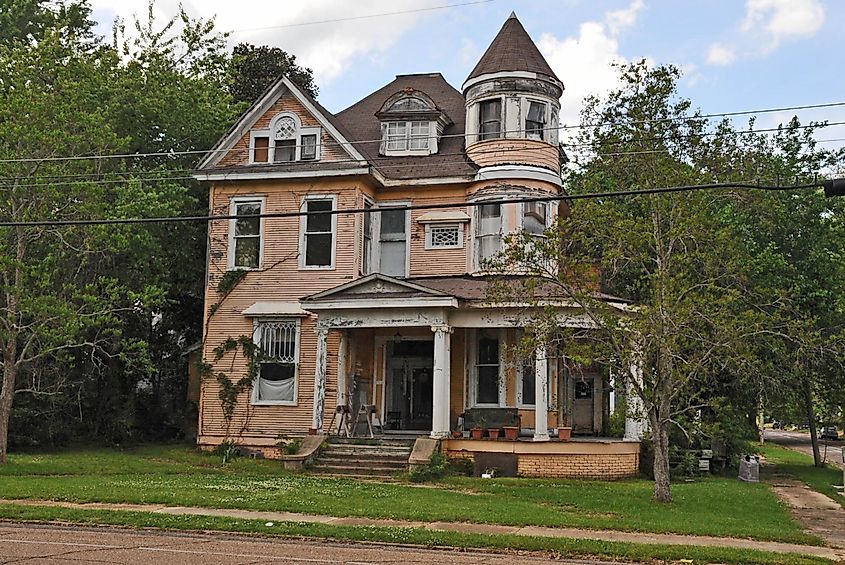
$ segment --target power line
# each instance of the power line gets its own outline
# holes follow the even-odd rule
[[[449,4],[431,7],[405,10],[365,15],[304,22],[299,22],[288,24],[282,24],[271,26],[251,28],[245,28],[237,30],[233,30],[232,33],[236,33],[288,28],[326,24],[377,18],[391,16],[434,11],[493,2],[494,0],[476,0],[454,4]]]
[[[204,155],[212,153],[240,153],[249,151],[249,148],[239,149],[217,149],[111,154],[101,154],[31,158],[0,159],[0,163],[21,163],[67,161],[75,161],[93,159],[141,158],[154,157],[172,157],[194,155]],[[836,107],[845,105],[845,101],[830,103],[741,111],[708,114],[709,117],[747,115],[770,112]],[[778,131],[778,129],[817,128],[845,125],[845,122],[832,122],[825,124],[813,122],[808,125],[779,128],[772,128],[753,130],[743,130],[735,133],[742,134]],[[632,124],[662,123],[668,121],[672,121],[704,119],[706,116],[684,116],[675,118],[663,118],[630,122]],[[367,144],[381,143],[383,138],[340,142],[334,139],[332,143],[339,146],[353,146]],[[543,129],[550,130],[559,130],[598,127],[594,124],[567,125],[549,126]],[[439,136],[439,139],[456,138],[466,137],[466,132]],[[520,133],[524,130],[504,130],[500,133],[504,136],[509,133]],[[591,144],[560,144],[566,147],[574,147],[587,146]],[[701,135],[719,135],[715,132],[706,132]],[[623,142],[635,142],[632,140]]]
[[[0,222],[0,228],[9,227],[45,227],[171,223],[184,222],[206,222],[252,218],[256,217],[269,219],[327,215],[340,215],[364,213],[379,213],[386,210],[395,211],[450,209],[466,207],[476,207],[489,204],[495,205],[540,202],[556,202],[589,199],[609,198],[733,188],[751,190],[780,191],[820,188],[831,189],[835,186],[844,191],[845,179],[836,179],[824,181],[786,186],[766,185],[750,182],[735,182],[672,186],[639,190],[613,191],[587,194],[495,199],[446,203],[389,206],[378,208],[357,208],[310,212],[302,210],[294,212],[280,212],[245,215],[218,215],[104,219],[69,220],[9,221]]]
[[[20,184],[14,184],[18,188],[31,188],[73,186],[81,184],[92,185],[103,185],[136,182],[169,182],[185,180],[196,180],[194,175],[185,175],[186,169],[169,169],[171,170],[131,171],[107,173],[111,175],[130,175],[138,173],[149,176],[142,176],[123,178],[89,179],[85,177],[105,176],[105,173],[94,173],[67,175],[58,175],[38,177],[48,179],[76,178],[80,180],[55,181]],[[597,157],[621,157],[628,156],[671,153],[671,149],[652,149],[646,150],[592,153]],[[466,152],[435,153],[439,157],[457,157],[453,159],[438,159],[437,166],[466,163]],[[515,151],[521,152],[545,150],[549,147],[526,147],[522,148],[507,148],[475,151],[473,155],[494,154],[500,154]],[[839,142],[845,141],[845,137],[819,140],[813,139],[805,141],[799,140],[800,144]],[[413,168],[419,168],[419,163],[401,163],[388,166],[390,170]],[[331,164],[358,163],[358,159],[341,159],[322,163]],[[23,179],[27,177],[0,178],[0,183]],[[218,170],[215,174],[234,175],[244,171],[222,172]],[[380,156],[372,160],[389,160],[395,158]],[[283,165],[287,162],[267,163],[268,166],[277,165]],[[378,167],[378,162],[372,166]],[[155,173],[164,173],[159,176]]]

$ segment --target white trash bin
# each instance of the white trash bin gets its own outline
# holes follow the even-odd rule
[[[739,479],[748,482],[759,482],[759,461],[757,455],[745,455],[740,459],[739,472]]]

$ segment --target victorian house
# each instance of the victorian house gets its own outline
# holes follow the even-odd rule
[[[502,250],[504,236],[520,231],[540,234],[568,209],[565,202],[506,202],[501,201],[562,194],[558,121],[563,85],[516,17],[512,14],[458,91],[438,73],[401,75],[343,111],[333,115],[284,76],[268,89],[204,158],[194,175],[208,184],[211,213],[232,218],[209,223],[204,359],[213,363],[216,349],[230,338],[250,336],[260,351],[253,381],[239,393],[229,415],[223,408],[218,379],[205,378],[200,397],[198,444],[208,448],[228,439],[271,456],[278,435],[349,433],[349,428],[338,428],[338,415],[369,411],[379,431],[436,438],[449,452],[505,451],[514,455],[519,474],[622,476],[637,472],[637,441],[549,442],[550,432],[566,423],[587,438],[606,431],[609,400],[608,376],[589,369],[570,376],[545,350],[521,360],[512,346],[521,338],[525,318],[518,304],[493,304],[488,298],[484,262]],[[451,436],[487,410],[493,420],[509,413],[521,427],[518,442],[476,442]],[[249,358],[235,352],[214,363],[213,374],[226,373],[234,382],[249,373]],[[574,460],[593,457],[589,472],[575,472]],[[573,310],[572,325],[583,322]]]

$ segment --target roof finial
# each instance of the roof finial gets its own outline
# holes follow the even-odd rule
[[[508,19],[517,19],[517,17],[515,13],[515,11],[512,11]]]

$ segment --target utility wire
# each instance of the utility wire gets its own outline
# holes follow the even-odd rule
[[[250,149],[217,149],[134,153],[112,154],[99,154],[75,156],[62,156],[38,158],[28,158],[0,159],[0,163],[19,163],[86,160],[91,159],[137,158],[156,157],[173,157],[185,155],[202,155],[214,153],[244,152]],[[770,112],[845,106],[845,102],[829,103],[777,108],[708,114],[708,117],[745,115]],[[845,122],[834,122],[824,123],[813,122],[809,125],[751,130],[743,130],[735,133],[742,134],[778,131],[780,129],[793,129],[820,128],[841,125],[845,125]],[[659,123],[674,120],[678,121],[688,119],[704,119],[704,116],[685,116],[676,118],[664,118],[629,122],[633,124]],[[359,140],[340,142],[333,139],[332,144],[340,146],[353,146],[367,144],[381,143],[384,139]],[[547,126],[545,130],[557,130],[598,127],[590,124]],[[466,133],[441,135],[438,139],[457,138],[465,137]],[[580,144],[560,144],[565,147],[590,146],[589,142]],[[519,130],[503,130],[500,134],[518,133],[523,131]],[[701,135],[719,135],[719,132],[706,132]],[[624,140],[617,143],[631,143],[639,140]],[[609,126],[620,124],[605,124]]]
[[[750,182],[735,182],[672,186],[639,190],[613,191],[587,194],[495,199],[446,203],[388,206],[377,208],[358,208],[317,211],[276,212],[246,215],[231,215],[178,216],[164,217],[69,220],[8,221],[0,222],[0,228],[17,227],[46,227],[108,225],[175,223],[180,222],[206,222],[255,218],[291,218],[307,216],[340,215],[363,213],[379,213],[386,210],[395,211],[450,209],[488,205],[512,204],[538,202],[555,202],[670,193],[732,188],[752,190],[778,191],[797,190],[826,187],[835,181],[824,181],[786,186],[766,185]],[[837,182],[845,183],[845,179],[837,179]]]
[[[236,33],[277,29],[290,28],[304,26],[308,26],[349,21],[353,21],[383,17],[442,10],[466,6],[489,3],[496,0],[476,0],[474,1],[423,8],[405,10],[339,18],[277,25],[263,27],[249,28],[234,30],[230,33]]]
[[[97,185],[117,184],[135,182],[163,182],[187,180],[196,180],[196,176],[184,174],[188,169],[171,169],[158,171],[118,171],[107,173],[92,173],[68,175],[57,175],[38,177],[39,179],[58,179],[53,181],[19,184],[14,185],[18,188],[29,188],[75,186],[80,184]],[[654,149],[646,150],[593,153],[597,157],[619,157],[641,155],[671,153],[671,149]],[[462,152],[436,153],[436,157],[457,157],[453,159],[438,159],[437,166],[466,163],[466,153]],[[508,148],[474,151],[473,155],[495,154],[499,155],[513,151],[525,152],[530,151],[548,150],[548,147],[525,147],[523,148]],[[799,141],[800,144],[839,142],[845,141],[845,137],[828,139]],[[420,167],[418,163],[401,163],[387,166],[392,170]],[[334,165],[348,163],[359,163],[358,159],[341,159],[332,161],[318,161],[321,163]],[[0,183],[10,183],[29,177],[9,177],[0,179]],[[142,175],[125,178],[87,178],[115,175],[132,175],[134,174]],[[216,170],[214,174],[234,175],[245,171],[240,170],[227,172]],[[282,165],[288,162],[267,162],[265,166]],[[396,158],[379,156],[373,159],[377,161]],[[79,180],[60,180],[66,178],[74,178]],[[251,165],[265,165],[261,163],[252,163]],[[372,166],[378,167],[377,163]]]

